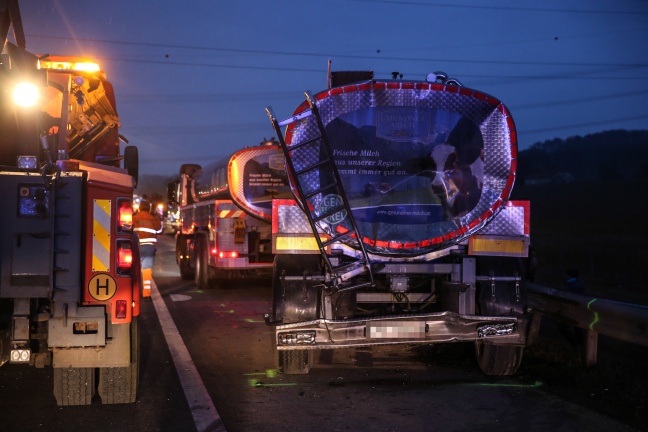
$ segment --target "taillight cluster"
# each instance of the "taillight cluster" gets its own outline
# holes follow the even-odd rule
[[[133,224],[133,215],[132,200],[127,198],[118,198],[117,201],[118,214],[117,223],[117,233],[127,233],[132,232]]]
[[[237,251],[220,251],[220,252],[215,248],[211,249],[211,254],[218,257],[219,258],[238,258],[239,255]]]
[[[116,274],[123,276],[129,276],[130,274],[133,262],[133,247],[131,239],[116,239]],[[132,199],[128,198],[117,198],[117,221],[116,234],[128,234],[132,233],[133,225],[133,214]]]
[[[129,240],[118,240],[116,244],[117,246],[117,257],[116,255],[117,263],[117,267],[116,271],[118,275],[126,276],[130,274],[133,262],[133,255],[132,242]]]

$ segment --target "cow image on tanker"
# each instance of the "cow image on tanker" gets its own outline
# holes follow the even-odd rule
[[[361,226],[374,223],[391,223],[396,237],[407,240],[406,231],[401,234],[397,226],[420,225],[423,230],[430,223],[452,220],[463,216],[475,207],[480,198],[483,181],[483,140],[478,127],[469,119],[433,110],[418,110],[410,115],[422,124],[413,129],[418,135],[403,132],[380,135],[375,124],[355,126],[370,113],[362,112],[336,118],[327,125],[326,130],[341,178],[355,215]],[[386,109],[387,115],[377,110],[372,117],[377,122],[389,119],[393,122],[396,116],[393,109]]]

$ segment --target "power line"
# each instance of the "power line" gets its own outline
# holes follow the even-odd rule
[[[580,66],[595,67],[604,66],[627,67],[648,67],[648,63],[593,63],[571,62],[542,62],[503,60],[479,60],[407,57],[372,55],[355,55],[339,53],[335,54],[329,53],[298,52],[251,49],[222,48],[192,45],[183,45],[125,41],[89,38],[75,38],[56,36],[40,35],[29,35],[29,37],[65,40],[72,39],[76,41],[124,45],[180,49],[184,49],[264,55],[277,55],[307,57],[314,57],[358,59],[369,59],[375,61],[401,61],[424,62],[428,63],[432,61],[439,62],[469,64],[523,65],[536,66]],[[263,67],[220,65],[215,65],[204,63],[194,63],[136,59],[116,59],[127,62],[148,63],[193,66],[218,67],[234,67],[263,69]],[[278,70],[293,70],[288,68]],[[104,58],[111,59],[109,56]],[[313,70],[305,70],[310,72]]]
[[[639,91],[607,95],[601,95],[603,96],[585,98],[555,101],[553,102],[535,103],[515,106],[515,110],[531,109],[562,106],[583,103],[587,103],[605,100],[615,99],[638,96],[648,94],[648,90],[643,91]]]
[[[630,11],[608,10],[566,9],[544,8],[505,6],[483,5],[469,5],[442,3],[431,3],[411,1],[395,0],[350,0],[365,3],[390,4],[414,6],[438,7],[442,8],[471,9],[524,12],[560,13],[604,14],[607,15],[613,14],[622,15],[648,15],[648,12],[642,11]]]
[[[621,119],[604,120],[600,121],[576,124],[552,127],[530,130],[519,130],[518,133],[521,134],[530,135],[553,131],[560,130],[565,130],[574,129],[578,128],[585,127],[597,126],[607,124],[615,124],[638,120],[643,120],[648,119],[648,115],[643,115],[641,116],[629,117]]]

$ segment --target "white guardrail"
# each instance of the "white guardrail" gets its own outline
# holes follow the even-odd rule
[[[585,345],[585,364],[594,365],[597,361],[597,354],[598,334],[640,345],[648,346],[648,306],[637,305],[583,295],[574,294],[563,290],[545,287],[527,282],[528,296],[528,302],[534,316],[530,333],[532,339],[537,334],[542,316],[547,316],[560,322],[576,326],[587,330]]]

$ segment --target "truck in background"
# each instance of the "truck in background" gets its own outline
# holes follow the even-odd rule
[[[273,327],[278,370],[291,375],[309,372],[315,350],[382,345],[474,342],[478,366],[488,375],[511,375],[518,370],[530,329],[526,303],[525,276],[529,246],[529,203],[508,200],[517,174],[517,141],[515,125],[507,107],[495,97],[466,87],[441,72],[429,74],[424,81],[374,79],[373,72],[329,72],[329,89],[308,97],[287,120],[279,121],[268,106],[267,113],[278,136],[295,199],[273,201],[273,310],[265,319]]]
[[[0,365],[7,362],[42,367],[53,366],[53,391],[58,405],[88,405],[97,392],[103,404],[130,403],[136,400],[139,368],[140,265],[137,239],[132,232],[132,199],[137,176],[137,148],[128,146],[120,155],[119,117],[116,112],[113,88],[97,64],[87,59],[35,55],[27,51],[17,0],[0,1],[4,47],[0,59],[0,193],[4,208],[0,215]],[[15,43],[9,41],[9,28],[13,28]]]
[[[271,243],[272,200],[292,196],[285,173],[283,154],[276,145],[260,145],[238,151],[228,159],[211,164],[203,168],[194,164],[182,165],[178,180],[169,185],[169,203],[177,204],[179,215],[179,231],[176,236],[176,259],[183,279],[194,278],[198,289],[204,289],[232,278],[270,273],[273,265],[273,257]]]

